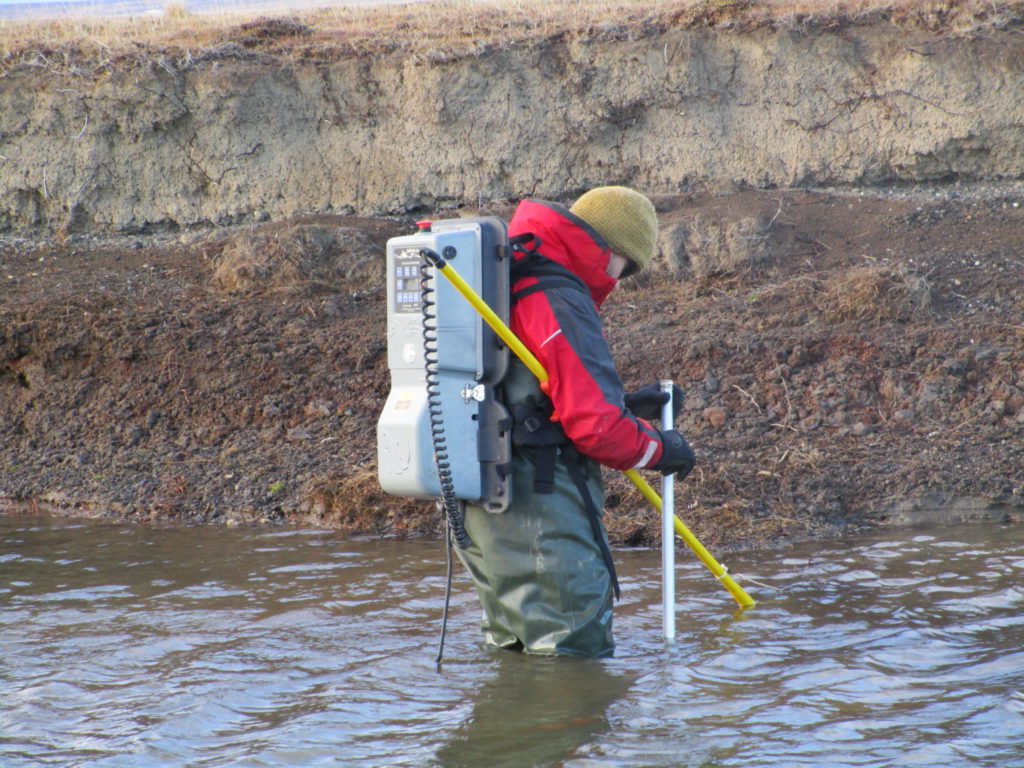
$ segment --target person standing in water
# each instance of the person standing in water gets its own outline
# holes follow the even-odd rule
[[[656,247],[657,217],[649,198],[624,186],[591,189],[570,207],[530,199],[520,203],[508,227],[517,254],[512,271],[511,329],[547,370],[550,379],[542,386],[524,364],[514,358],[501,384],[502,396],[513,417],[512,504],[506,512],[495,515],[474,504],[467,505],[465,527],[473,544],[457,553],[473,578],[482,604],[484,638],[491,645],[537,654],[601,657],[613,654],[612,617],[618,586],[602,515],[604,495],[599,464],[617,469],[648,469],[685,476],[695,464],[694,453],[680,432],[656,430],[647,420],[657,418],[668,396],[654,384],[626,395],[603,332],[599,308],[621,278],[638,273],[650,264]],[[682,393],[677,390],[675,405],[681,407]]]

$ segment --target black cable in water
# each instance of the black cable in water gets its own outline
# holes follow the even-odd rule
[[[423,250],[420,266],[420,274],[424,361],[428,413],[435,464],[437,470],[446,525],[447,579],[440,640],[436,664],[440,669],[445,642],[451,595],[453,566],[452,543],[453,537],[460,548],[464,549],[470,546],[472,542],[464,527],[465,517],[465,506],[456,498],[445,438],[438,367],[438,340],[436,315],[432,310],[436,303],[431,297],[434,291],[430,286],[430,265]]]
[[[453,572],[453,552],[451,542],[450,530],[446,530],[447,575],[446,580],[446,587],[442,621],[441,633],[436,661],[436,666],[440,671],[443,656],[449,612]]]

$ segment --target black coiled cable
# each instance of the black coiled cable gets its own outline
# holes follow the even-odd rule
[[[438,355],[436,315],[431,309],[437,304],[431,297],[435,290],[429,286],[430,274],[428,260],[424,254],[420,264],[420,276],[424,357],[428,415],[436,469],[438,474],[441,493],[441,501],[450,535],[461,549],[467,548],[473,543],[465,529],[465,509],[456,497],[444,430],[438,367]]]

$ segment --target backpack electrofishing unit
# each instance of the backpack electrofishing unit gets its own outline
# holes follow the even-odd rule
[[[463,548],[470,543],[460,523],[466,500],[497,514],[506,510],[510,502],[511,423],[507,411],[496,396],[495,389],[506,373],[510,352],[473,307],[434,267],[427,255],[436,255],[452,265],[498,316],[507,322],[510,302],[509,267],[512,256],[505,222],[496,217],[421,222],[419,232],[387,241],[387,354],[391,389],[377,425],[378,475],[382,489],[391,494],[422,499],[441,499],[455,540]]]

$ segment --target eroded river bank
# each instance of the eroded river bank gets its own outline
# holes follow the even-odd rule
[[[1024,285],[1024,197],[1017,185],[956,185],[908,190],[751,190],[658,197],[662,254],[649,275],[625,284],[605,304],[609,340],[628,387],[673,377],[688,395],[681,425],[700,457],[700,466],[679,490],[679,508],[701,538],[718,549],[754,547],[891,522],[1019,519],[1024,499]],[[376,482],[374,425],[387,393],[383,248],[388,237],[413,231],[412,219],[317,216],[253,226],[135,237],[11,238],[0,239],[0,408],[6,414],[0,425],[0,495],[11,508],[35,504],[69,515],[103,514],[136,520],[327,525],[347,533],[435,533],[440,522],[431,504],[385,496]],[[657,518],[625,483],[609,475],[608,523],[615,542],[637,544],[657,539]],[[510,205],[485,210],[508,217]]]
[[[688,395],[681,423],[701,462],[679,493],[686,520],[716,550],[765,546],[895,522],[1020,519],[1024,497],[1024,264],[1024,107],[1018,97],[1024,5],[1016,2],[784,12],[774,3],[636,3],[614,19],[591,20],[588,9],[464,7],[444,19],[427,3],[341,17],[264,18],[236,25],[191,24],[176,36],[38,40],[20,26],[0,64],[0,505],[144,521],[313,524],[355,534],[434,533],[439,525],[431,505],[383,496],[375,480],[374,422],[386,395],[383,248],[388,237],[412,231],[414,218],[511,213],[515,200],[531,196],[568,202],[589,186],[625,182],[655,197],[662,231],[655,265],[606,304],[608,337],[630,388],[671,377]],[[608,522],[615,543],[643,544],[657,538],[655,516],[629,487],[609,477]]]

